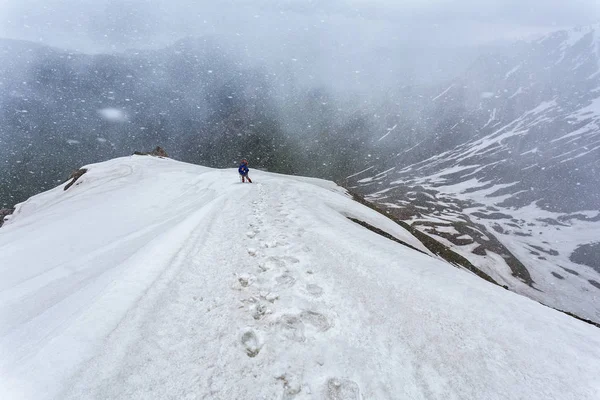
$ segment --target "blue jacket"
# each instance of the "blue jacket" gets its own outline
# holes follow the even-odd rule
[[[242,175],[247,175],[249,171],[247,164],[241,164],[238,169],[239,174]]]

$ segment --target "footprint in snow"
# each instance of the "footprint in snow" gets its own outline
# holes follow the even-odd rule
[[[241,274],[237,276],[239,284],[243,287],[247,287],[251,285],[256,279],[257,278],[252,275],[246,274]]]
[[[284,314],[279,318],[278,323],[281,332],[284,337],[291,340],[298,342],[305,342],[304,328],[305,330],[304,324],[300,318],[294,315]]]
[[[284,373],[274,378],[282,382],[284,391],[281,400],[287,400],[292,399],[302,391],[302,383],[301,385],[302,376],[298,376],[293,374],[288,373]]]
[[[323,288],[315,284],[307,284],[306,287],[306,291],[311,295],[315,297],[320,297],[323,293]]]
[[[280,258],[285,262],[289,264],[294,264],[299,263],[299,259],[296,258],[291,256],[285,256]]]
[[[296,279],[292,276],[286,273],[283,274],[275,278],[276,281],[278,286],[289,288],[295,285]]]
[[[306,339],[305,333],[307,326],[312,333],[319,332],[324,332],[330,329],[332,325],[327,317],[317,312],[311,311],[302,311],[299,315],[285,314],[279,318],[277,323],[283,336],[288,339],[299,342],[304,342]]]
[[[317,312],[311,311],[304,311],[300,313],[300,318],[304,323],[309,325],[313,327],[316,331],[320,332],[324,332],[330,329],[332,325],[327,317]]]
[[[242,335],[241,342],[245,349],[247,355],[252,358],[257,356],[261,349],[261,345],[259,340],[257,336],[254,331],[248,330]]]
[[[352,380],[336,378],[332,378],[327,381],[325,386],[324,395],[325,399],[330,400],[360,400],[360,390],[358,384]]]
[[[285,245],[285,243],[283,243],[277,240],[272,240],[274,241],[266,241],[261,243],[262,247],[267,248],[273,248],[277,247],[281,245]]]
[[[255,229],[256,229],[262,225],[262,220],[256,215],[254,216],[253,216],[251,221],[248,224],[249,227]]]
[[[280,268],[284,268],[286,264],[284,260],[278,257],[269,257],[263,262],[259,264],[259,268],[264,272],[268,270],[276,269]]]
[[[247,251],[250,256],[254,256],[253,257],[257,255],[257,250],[254,248],[248,248]]]
[[[256,232],[254,231],[249,231],[245,233],[248,238],[254,238],[256,236]]]
[[[267,313],[271,313],[271,311],[264,305],[260,303],[255,303],[250,306],[250,311],[252,316],[255,320],[259,320],[263,318]]]
[[[261,291],[260,293],[260,297],[267,301],[271,302],[269,303],[274,303],[275,301],[279,299],[279,295],[276,293],[264,291]]]

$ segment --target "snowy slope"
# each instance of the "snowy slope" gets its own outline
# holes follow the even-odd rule
[[[235,170],[215,170],[164,159],[132,156],[89,166],[89,171],[69,191],[57,188],[23,202],[0,232],[0,395],[2,399],[87,398],[134,399],[162,398],[265,399],[399,399],[596,399],[600,397],[600,330],[489,283],[433,257],[406,231],[381,215],[351,200],[342,189],[329,182],[252,171],[253,185],[238,183]],[[363,221],[424,252],[419,252],[369,231],[346,217]]]
[[[431,122],[424,128],[430,136],[415,138],[415,142],[386,162],[374,161],[368,170],[351,178],[349,183],[374,203],[396,210],[396,216],[447,244],[483,271],[512,290],[552,306],[600,323],[600,265],[597,251],[600,235],[600,24],[553,33],[523,46],[524,50],[513,56],[484,55],[469,70],[450,84],[442,84],[428,96],[422,96],[429,110],[420,119]]]

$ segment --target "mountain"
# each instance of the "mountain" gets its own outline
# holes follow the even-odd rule
[[[600,368],[600,333],[599,329],[485,281],[436,257],[414,236],[394,221],[354,201],[345,190],[329,181],[250,171],[256,184],[241,184],[234,169],[217,170],[151,156],[131,156],[91,165],[67,191],[62,185],[20,203],[0,232],[0,393],[4,399],[87,398],[173,398],[394,399],[407,396],[415,399],[450,398],[531,398],[596,399],[600,393],[597,378]]]
[[[600,232],[600,24],[554,33],[520,47],[514,54],[482,56],[464,75],[438,88],[405,88],[399,95],[405,108],[395,120],[388,115],[389,132],[379,140],[389,156],[372,162],[369,168],[348,177],[348,184],[393,215],[450,246],[500,283],[519,293],[594,321],[600,321],[600,304],[596,301],[600,288],[599,236]]]
[[[9,207],[64,180],[79,165],[127,155],[161,146],[172,156],[180,160],[220,168],[234,166],[242,158],[248,158],[254,166],[274,172],[299,174],[335,179],[345,176],[345,171],[353,165],[363,165],[368,161],[373,118],[357,100],[345,105],[326,88],[300,85],[297,76],[300,72],[282,67],[277,72],[246,60],[242,50],[232,50],[213,37],[183,39],[163,49],[104,55],[92,55],[70,52],[26,42],[0,39],[0,208]]]
[[[68,177],[73,168],[86,163],[104,160],[162,146],[177,158],[217,167],[233,166],[241,157],[251,157],[255,166],[287,172],[295,151],[291,151],[271,103],[273,95],[266,75],[260,69],[245,67],[230,56],[227,49],[211,38],[188,38],[161,50],[109,55],[86,55],[14,40],[0,40],[0,173],[0,206],[10,207],[42,190],[47,190]],[[274,150],[279,155],[278,160],[273,157]]]
[[[393,87],[383,96],[334,93],[322,87],[304,87],[282,63],[280,74],[242,62],[241,57],[215,38],[188,38],[164,49],[108,55],[79,54],[20,41],[0,40],[0,214],[9,214],[14,204],[65,180],[77,166],[162,146],[176,159],[214,167],[228,167],[244,156],[256,167],[269,171],[319,177],[339,182],[415,230],[444,245],[444,258],[516,292],[594,322],[600,322],[600,307],[595,299],[600,289],[598,239],[600,218],[599,145],[599,29],[598,25],[554,33],[536,41],[484,53],[463,75],[442,85]]]

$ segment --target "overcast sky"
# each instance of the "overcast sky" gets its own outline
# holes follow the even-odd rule
[[[212,36],[234,52],[238,61],[268,66],[274,72],[290,71],[308,85],[325,85],[373,92],[376,87],[384,90],[397,84],[442,81],[454,76],[468,66],[482,50],[478,45],[509,43],[521,38],[534,38],[544,33],[571,27],[595,23],[600,20],[600,0],[210,0],[0,0],[0,37],[29,40],[62,48],[90,53],[125,51],[129,49],[162,48],[186,36]]]
[[[210,34],[235,36],[253,46],[259,44],[275,51],[280,47],[295,46],[300,42],[318,47],[321,41],[345,41],[350,47],[356,39],[362,44],[396,43],[408,46],[459,46],[525,37],[566,27],[590,24],[600,20],[600,1],[596,0],[291,0],[214,0],[210,1],[172,0],[0,0],[0,37],[27,39],[65,48],[74,48],[88,52],[100,52],[130,48],[159,47],[171,43],[184,36]]]

